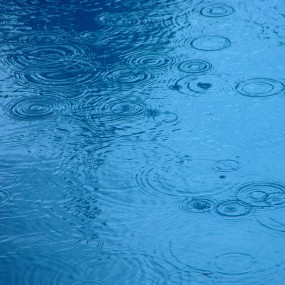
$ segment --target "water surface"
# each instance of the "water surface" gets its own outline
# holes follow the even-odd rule
[[[284,6],[282,1],[256,0],[205,1],[191,0],[105,0],[0,0],[0,105],[1,142],[0,147],[0,265],[0,285],[284,285],[285,275],[285,200],[284,159],[285,113]]]

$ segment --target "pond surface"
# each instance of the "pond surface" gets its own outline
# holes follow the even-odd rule
[[[255,0],[204,1],[181,0],[2,0],[0,20],[0,121],[1,131],[0,154],[0,285],[285,285],[285,161],[284,157],[285,117],[285,9],[283,1]]]

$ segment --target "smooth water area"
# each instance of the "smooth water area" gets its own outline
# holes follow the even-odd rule
[[[221,1],[165,0],[0,0],[0,117],[1,131],[0,154],[0,285],[268,285],[285,285],[285,160],[284,156],[285,118],[285,6],[282,0],[227,0]]]

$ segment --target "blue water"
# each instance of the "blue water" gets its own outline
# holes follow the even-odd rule
[[[285,117],[285,9],[283,1],[255,0],[200,1],[189,0],[0,0],[0,122],[1,126],[0,157],[0,285],[276,285],[285,285],[285,161],[284,157]]]

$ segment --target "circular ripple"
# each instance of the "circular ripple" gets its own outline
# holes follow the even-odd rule
[[[122,98],[118,98],[113,96],[99,96],[96,98],[92,98],[84,107],[84,116],[93,119],[91,118],[97,119],[103,122],[114,121],[122,120],[125,116],[129,120],[130,116],[131,117],[145,116],[144,115],[147,109],[147,105],[142,101],[138,98],[134,97],[130,97],[126,99]]]
[[[253,182],[244,185],[237,190],[237,198],[242,201],[254,207],[265,208],[281,206],[285,203],[285,189],[284,185],[276,183],[270,182]]]
[[[173,256],[181,266],[185,265],[190,268],[206,272],[216,281],[222,281],[213,284],[233,284],[236,282],[224,282],[227,281],[244,281],[248,280],[252,281],[261,280],[268,271],[280,271],[280,264],[284,264],[284,260],[280,254],[280,248],[284,249],[284,243],[280,240],[272,243],[272,235],[257,233],[255,231],[248,229],[241,230],[241,228],[230,224],[224,224],[221,229],[217,229],[217,224],[205,221],[192,219],[192,220],[185,229],[185,224],[177,225],[176,228],[179,233],[170,243],[170,249]],[[240,284],[255,284],[254,282],[243,282]],[[257,284],[262,284],[262,282],[258,282]],[[270,258],[271,262],[267,263]]]
[[[265,78],[251,78],[253,79],[248,79],[239,83],[236,87],[237,92],[244,96],[253,97],[267,97],[279,94],[280,92],[284,91],[285,85],[281,82],[273,79]]]
[[[193,74],[200,74],[205,73],[208,71],[212,69],[212,65],[208,62],[203,60],[199,60],[187,60],[183,62],[182,62],[178,65],[178,69],[183,72]]]
[[[202,213],[211,211],[213,209],[214,205],[213,201],[205,198],[192,198],[188,199],[185,199],[182,204],[180,208],[186,212],[189,212]]]
[[[55,68],[44,70],[46,69],[38,70],[29,70],[29,69],[22,73],[17,74],[18,83],[25,85],[26,83],[39,86],[54,87],[63,87],[72,86],[78,84],[86,84],[95,81],[100,75],[99,68],[87,61],[71,59],[64,62],[64,64],[55,69]]]
[[[266,228],[270,229],[268,230],[273,230],[279,232],[285,232],[285,226],[284,215],[285,213],[284,208],[279,208],[281,209],[275,209],[268,211],[258,211],[256,214],[256,218],[259,223]]]
[[[143,111],[143,110],[142,106],[135,102],[129,103],[131,102],[117,102],[119,103],[115,103],[111,108],[111,112],[115,115],[120,116],[135,116],[142,113]]]
[[[200,12],[201,14],[202,15],[208,17],[215,17],[213,18],[220,17],[224,17],[229,15],[233,13],[234,11],[235,10],[231,7],[226,5],[218,4],[219,5],[214,4],[216,5],[212,5],[202,8]]]
[[[152,83],[154,78],[153,74],[150,72],[145,70],[123,69],[116,69],[118,70],[111,71],[105,75],[105,79],[108,80],[111,85],[111,87],[119,87],[125,89],[133,88],[134,86],[139,85],[147,85]]]
[[[70,59],[79,58],[87,54],[87,49],[77,45],[71,44],[50,44],[52,45],[44,44],[39,45],[24,47],[20,47],[16,49],[11,53],[5,59],[7,63],[21,69],[25,69],[27,68],[37,70],[45,70],[56,69],[71,65],[74,61],[69,61]]]
[[[79,112],[75,115],[82,121],[87,121],[87,125],[98,134],[100,133],[102,137],[112,137],[117,136],[122,137],[126,136],[136,138],[134,137],[145,136],[162,135],[165,131],[169,131],[169,127],[178,123],[178,119],[177,115],[168,111],[157,109],[153,109],[148,103],[143,101],[140,97],[128,96],[130,97],[116,97],[111,94],[107,94],[100,96],[92,96],[88,102],[79,109]]]
[[[193,40],[192,39],[191,45],[193,48],[198,50],[205,51],[216,51],[221,50],[227,48],[231,46],[231,44],[230,40],[224,37],[218,36],[207,36],[203,37],[200,37]]]
[[[29,97],[31,98],[26,98],[12,102],[6,106],[6,110],[10,116],[14,119],[23,120],[37,120],[46,119],[58,115],[61,109],[62,102],[58,98],[48,97]]]
[[[35,44],[39,45],[43,44],[53,44],[61,42],[66,41],[68,37],[67,36],[64,32],[60,31],[42,31],[38,32],[35,32],[22,35],[16,36],[9,38],[9,42],[24,45],[30,45]]]
[[[240,167],[241,167],[239,162],[235,160],[220,160],[215,162],[212,168],[213,169],[219,172],[227,172],[236,171],[240,169]]]
[[[197,97],[207,93],[218,93],[226,91],[228,88],[228,82],[217,75],[211,75],[205,76],[207,75],[203,76],[195,77],[191,76],[187,76],[180,79],[175,83],[175,85],[170,86],[170,89],[175,90],[185,95],[187,95]]]
[[[148,68],[155,69],[164,68],[170,66],[173,62],[171,58],[165,54],[159,53],[155,53],[151,52],[153,53],[139,53],[128,55],[127,64],[132,68]]]
[[[215,264],[218,269],[220,273],[224,274],[237,275],[249,273],[251,269],[255,263],[255,259],[251,256],[247,254],[243,253],[225,253],[227,254],[222,254],[216,257],[215,260]]]
[[[183,12],[179,11],[178,13],[173,12],[165,16],[163,16],[159,19],[156,20],[157,24],[162,25],[162,26],[167,28],[174,32],[174,31],[178,31],[186,29],[190,27],[191,25],[191,14],[186,11],[187,12]],[[158,15],[156,11],[154,16],[156,19]]]
[[[159,160],[161,157],[157,157],[156,161],[151,162],[150,159],[148,162],[140,171],[136,176],[137,182],[141,187],[142,190],[151,195],[162,197],[172,196],[173,197],[178,197],[190,195],[193,196],[204,196],[216,194],[225,191],[228,186],[228,183],[221,179],[214,173],[209,172],[209,161],[201,160],[193,160],[188,157],[177,158],[177,157],[163,161]]]
[[[247,215],[250,211],[251,210],[249,205],[244,203],[240,201],[232,200],[228,200],[230,201],[224,201],[217,205],[216,210],[219,215],[229,217],[238,217]]]

